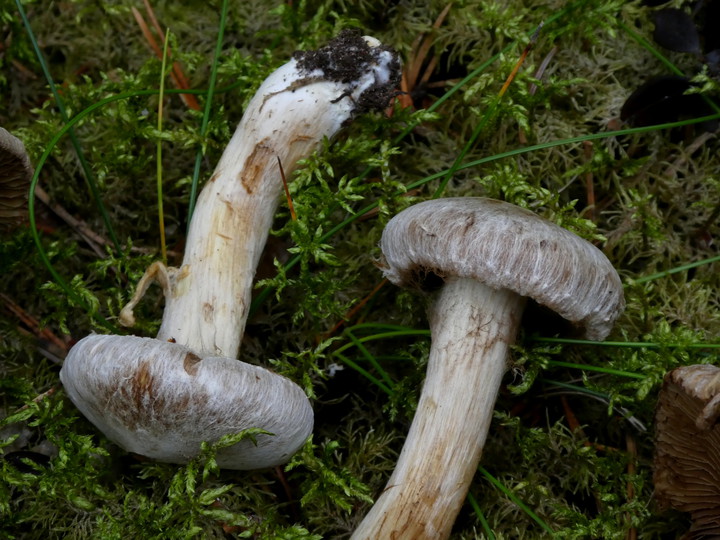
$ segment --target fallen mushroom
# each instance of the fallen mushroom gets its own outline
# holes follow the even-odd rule
[[[408,208],[390,220],[382,235],[383,269],[387,278],[396,285],[420,288],[443,282],[428,311],[432,340],[426,376],[417,410],[395,469],[383,492],[352,536],[354,540],[386,538],[403,539],[448,538],[481,457],[501,381],[507,367],[509,346],[514,342],[527,296],[555,311],[569,321],[583,328],[586,338],[600,341],[608,334],[625,305],[621,281],[607,258],[593,245],[566,230],[515,205],[484,198],[453,198],[428,201]]]
[[[120,316],[129,325],[133,322],[132,309],[152,280],[161,282],[167,303],[157,339],[128,336],[91,335],[81,340],[67,355],[60,377],[71,400],[106,436],[127,450],[160,461],[183,463],[198,454],[202,441],[215,442],[219,437],[253,427],[271,432],[220,450],[216,462],[223,468],[250,469],[282,464],[302,445],[312,431],[313,413],[304,391],[286,378],[236,360],[249,309],[253,278],[282,190],[279,161],[289,176],[300,161],[360,112],[385,107],[398,80],[399,64],[395,54],[376,40],[347,30],[319,51],[300,52],[266,79],[253,98],[208,183],[200,194],[189,230],[183,263],[177,270],[155,262],[138,285],[135,297]]]
[[[693,523],[685,538],[720,538],[720,423],[720,368],[710,365],[692,365],[675,369],[666,375],[658,400],[656,415],[654,474],[655,497],[662,509],[673,508],[690,514]]]

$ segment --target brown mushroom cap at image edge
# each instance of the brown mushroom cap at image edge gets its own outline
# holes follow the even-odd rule
[[[22,142],[3,128],[0,128],[0,230],[10,229],[19,223],[27,219],[27,196],[33,172],[29,157]]]
[[[665,376],[656,411],[654,474],[655,497],[662,509],[672,508],[690,514],[692,526],[684,538],[720,538],[720,423],[720,368],[712,365],[692,365],[674,369]]]

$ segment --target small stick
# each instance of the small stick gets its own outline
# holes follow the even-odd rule
[[[532,49],[539,36],[539,35],[544,23],[540,23],[528,42],[510,74],[509,75],[506,80],[497,97],[503,96],[514,79],[529,53]]]
[[[297,221],[297,216],[295,212],[293,203],[286,178],[281,161],[279,156],[277,156],[277,160],[283,184],[284,189],[286,196],[291,217],[292,221]]]
[[[92,250],[102,259],[108,256],[99,246],[109,245],[109,242],[89,228],[86,223],[77,219],[68,212],[65,208],[58,204],[51,201],[49,195],[38,185],[35,189],[35,196],[49,208],[54,213],[81,236]]]
[[[328,338],[335,334],[344,324],[355,316],[358,312],[361,309],[371,300],[387,282],[387,279],[384,279],[376,285],[370,293],[357,304],[351,308],[343,318],[331,329],[325,334],[324,339]]]
[[[420,71],[423,63],[429,53],[432,42],[428,37],[428,34],[422,34],[416,41],[414,49],[414,60],[412,65],[408,71],[408,79],[414,84],[416,84],[420,76]],[[447,15],[452,5],[452,1],[444,8],[432,26],[433,31],[439,28]]]
[[[158,35],[161,36],[165,34],[155,14],[153,9],[148,0],[143,0],[144,5],[150,21]],[[179,88],[191,88],[188,80],[181,68],[179,62],[173,62],[172,67],[179,84]],[[201,110],[193,95],[189,94],[186,96],[191,100],[192,100],[197,108],[196,110]],[[168,52],[168,56],[170,56],[170,52]]]
[[[585,180],[587,199],[587,206],[586,208],[588,217],[591,221],[595,222],[596,217],[595,212],[595,208],[596,202],[594,189],[593,174],[589,167],[592,159],[593,151],[593,146],[591,141],[584,141],[583,145],[584,147],[584,156],[589,168],[585,174]]]
[[[33,403],[37,403],[48,397],[52,396],[57,390],[59,386],[55,385],[57,386],[53,386],[46,391],[36,396],[32,401]],[[29,403],[19,408],[16,412],[17,413],[25,410],[29,407]]]
[[[133,6],[131,10],[135,19],[139,26],[143,35],[151,48],[159,59],[162,59],[162,53],[161,49],[140,12]],[[179,65],[175,62],[173,65],[173,71],[171,77],[176,87],[180,89],[184,89],[188,88],[187,81]],[[195,97],[191,94],[180,94],[181,98],[188,108],[200,111],[200,107]],[[179,72],[181,73],[181,78],[176,74]],[[185,80],[185,86],[183,83]]]
[[[429,79],[437,64],[437,57],[431,58],[422,75],[420,73],[423,64],[429,53],[433,42],[429,38],[430,34],[440,27],[452,6],[452,1],[446,5],[433,24],[430,33],[420,33],[412,43],[410,57],[401,77],[401,93],[397,98],[403,108],[412,107],[413,103],[411,95],[413,89],[420,84],[426,83]]]
[[[18,304],[10,297],[4,293],[0,293],[0,298],[5,304],[6,309],[16,317],[31,330],[34,335],[39,338],[47,341],[53,344],[66,354],[68,350],[68,344],[55,335],[52,331],[47,328],[42,328],[36,318],[31,315]]]
[[[626,433],[626,443],[627,451],[630,457],[627,467],[628,476],[632,476],[636,474],[637,445],[635,440],[630,433]],[[635,498],[635,492],[634,487],[630,480],[627,481],[627,497],[629,503]],[[630,527],[627,532],[626,536],[626,540],[637,540],[638,536],[636,527]],[[629,513],[626,518],[630,519]]]

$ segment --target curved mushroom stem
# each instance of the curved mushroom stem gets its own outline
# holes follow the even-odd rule
[[[180,343],[202,355],[208,354],[232,358],[237,358],[248,314],[255,271],[269,232],[282,190],[280,162],[288,178],[297,167],[298,161],[312,154],[326,138],[330,139],[354,116],[367,110],[383,108],[393,94],[399,71],[397,55],[373,38],[346,31],[322,50],[296,54],[292,60],[279,68],[266,79],[250,102],[214,173],[199,196],[188,234],[184,259],[180,269],[169,269],[169,291],[158,339]]]
[[[453,524],[462,505],[479,462],[491,421],[495,402],[507,364],[509,346],[514,342],[526,299],[511,291],[492,289],[472,279],[450,277],[437,295],[429,314],[432,342],[426,377],[417,410],[396,467],[385,489],[352,536],[353,540],[386,538],[401,539],[441,539],[449,537]]]
[[[299,160],[311,154],[325,137],[331,138],[350,116],[353,108],[350,98],[342,98],[342,85],[322,80],[306,84],[293,61],[273,73],[256,93],[208,183],[199,196],[190,227],[182,266],[173,275],[161,326],[157,338],[161,340],[173,339],[200,353],[237,358],[250,303],[254,274],[271,226],[282,188],[278,158],[282,163],[289,178]]]

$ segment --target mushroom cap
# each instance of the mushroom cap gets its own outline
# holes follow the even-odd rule
[[[662,508],[672,507],[678,510],[690,513],[693,521],[688,537],[695,538],[720,538],[720,425],[717,421],[720,414],[720,368],[710,365],[692,365],[678,368],[666,374],[659,397],[655,418],[656,422],[654,472],[655,497]]]
[[[26,219],[27,215],[27,197],[33,172],[29,157],[22,142],[3,128],[0,128],[0,228],[9,228]]]
[[[472,278],[496,289],[508,289],[548,307],[569,321],[583,328],[587,339],[602,340],[607,336],[625,305],[622,284],[616,271],[603,253],[589,242],[523,208],[501,201],[484,198],[448,198],[427,201],[411,206],[391,219],[384,230],[381,241],[384,261],[381,265],[387,278],[396,285],[421,288],[429,277],[436,276],[442,279],[449,277]]]
[[[200,357],[183,345],[134,336],[91,335],[77,342],[65,359],[60,378],[69,397],[81,412],[111,440],[126,450],[163,462],[184,463],[198,455],[203,441],[215,442],[223,436],[252,428],[262,428],[273,435],[258,434],[255,443],[248,438],[217,452],[216,461],[221,468],[248,470],[275,466],[286,462],[305,442],[313,429],[313,411],[303,390],[290,380],[263,368],[224,357]]]

